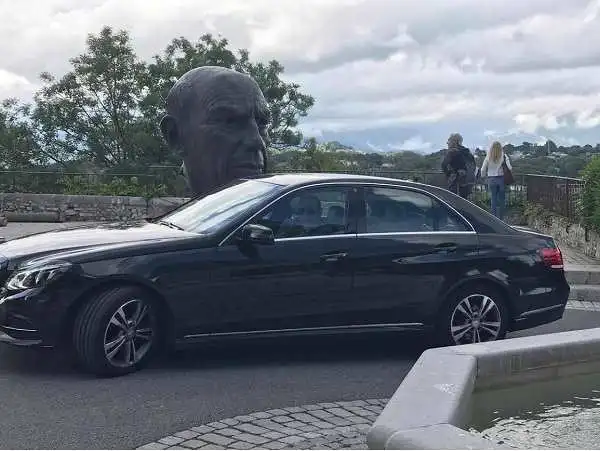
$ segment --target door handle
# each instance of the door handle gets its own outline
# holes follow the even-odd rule
[[[436,251],[441,252],[449,253],[454,252],[457,250],[457,245],[454,243],[441,243],[443,244],[436,245],[435,248]]]
[[[340,252],[338,253],[332,253],[321,255],[320,260],[326,262],[335,262],[346,257],[348,253],[344,252]]]

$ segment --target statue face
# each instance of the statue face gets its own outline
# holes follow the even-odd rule
[[[167,107],[169,113],[161,123],[163,133],[171,148],[179,150],[183,158],[186,176],[192,192],[196,195],[205,193],[234,179],[261,174],[265,171],[266,163],[265,159],[268,137],[269,109],[258,84],[249,76],[225,68],[202,67],[189,72],[180,79],[177,84],[185,83],[184,88],[176,89],[177,85],[171,92]]]

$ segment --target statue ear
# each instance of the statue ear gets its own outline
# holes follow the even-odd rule
[[[178,149],[180,146],[179,137],[179,133],[176,120],[173,116],[167,114],[161,119],[160,123],[160,127],[163,137],[167,143],[170,148],[174,149]]]

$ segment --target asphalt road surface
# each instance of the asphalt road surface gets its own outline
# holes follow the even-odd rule
[[[6,449],[73,449],[98,449],[133,448],[180,430],[219,419],[268,409],[321,402],[390,397],[426,344],[418,336],[388,334],[375,336],[342,338],[307,338],[232,344],[181,353],[157,362],[142,372],[115,379],[96,379],[82,374],[71,366],[68,359],[49,351],[37,352],[0,346],[0,447]],[[600,327],[600,312],[569,310],[562,321],[518,334],[527,335],[596,327]]]

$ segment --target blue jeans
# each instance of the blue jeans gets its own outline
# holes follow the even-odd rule
[[[503,176],[488,177],[488,187],[490,192],[491,200],[491,213],[498,218],[501,219],[503,218],[505,203],[505,187],[504,180]]]

